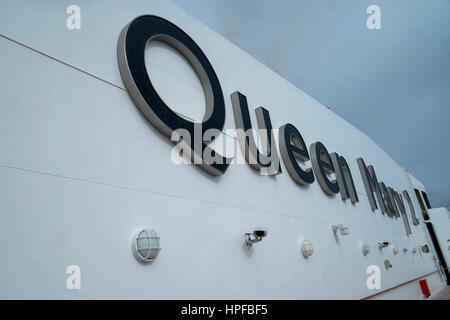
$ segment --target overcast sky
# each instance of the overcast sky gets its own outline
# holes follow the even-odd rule
[[[450,152],[448,140],[450,136],[450,0],[292,0],[171,0],[176,4],[248,53],[280,74],[295,85],[368,135],[396,161],[424,183],[433,207],[450,203]],[[369,30],[366,25],[368,5],[377,4],[381,9],[381,30]]]

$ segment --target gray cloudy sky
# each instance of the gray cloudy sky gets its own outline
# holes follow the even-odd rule
[[[172,0],[179,6],[272,69],[367,134],[399,163],[425,184],[432,206],[450,205],[450,150],[448,140],[450,136],[450,0],[282,0]],[[368,30],[366,26],[366,9],[371,3],[381,7],[381,30]]]

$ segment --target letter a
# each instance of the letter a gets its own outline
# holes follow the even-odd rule
[[[66,23],[66,25],[69,30],[77,29],[81,29],[81,11],[79,6],[75,5],[71,5],[67,7],[66,13],[71,15],[67,18]]]
[[[71,275],[66,279],[66,285],[67,289],[71,290],[76,289],[81,289],[81,270],[79,266],[77,265],[71,265],[67,267],[66,272],[66,273]]]
[[[370,30],[377,29],[381,29],[381,11],[379,6],[377,5],[371,5],[367,8],[366,12],[367,14],[371,14],[367,19],[366,24],[368,29]]]
[[[368,278],[366,282],[367,288],[370,290],[376,289],[380,289],[381,287],[381,283],[380,270],[379,266],[375,265],[370,265],[369,267],[368,265],[366,272],[367,274],[371,274]]]

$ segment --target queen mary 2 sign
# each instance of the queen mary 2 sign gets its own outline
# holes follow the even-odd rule
[[[119,37],[117,48],[117,56],[120,73],[126,88],[133,101],[148,121],[165,135],[186,150],[192,162],[213,176],[225,174],[232,160],[219,154],[208,145],[220,135],[223,129],[225,120],[225,103],[219,80],[210,62],[201,49],[188,34],[172,23],[160,17],[148,15],[138,17],[125,26]],[[332,195],[339,193],[343,201],[349,200],[354,203],[359,201],[349,166],[346,159],[335,152],[329,153],[324,145],[318,141],[311,144],[309,150],[299,130],[292,123],[286,123],[278,129],[278,142],[280,154],[288,173],[297,184],[307,186],[316,180],[325,194]],[[158,94],[147,73],[145,62],[145,47],[150,40],[162,41],[179,51],[190,63],[199,77],[205,94],[206,110],[203,120],[199,122],[191,121],[173,111]],[[262,107],[255,109],[261,141],[261,150],[258,149],[250,117],[246,96],[238,90],[231,94],[231,99],[239,145],[247,163],[256,170],[264,170],[265,174],[274,175],[282,173],[269,111]],[[411,219],[414,225],[419,224],[411,199],[407,191],[398,192],[378,180],[373,166],[367,166],[361,157],[356,159],[372,211],[379,208],[381,212],[391,218],[402,218],[407,236],[411,233],[404,199],[408,204]],[[306,168],[306,161],[311,162],[311,167]]]

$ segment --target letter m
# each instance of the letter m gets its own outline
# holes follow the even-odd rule
[[[362,178],[372,211],[377,210],[377,201],[382,213],[386,213],[386,209],[384,203],[381,193],[380,187],[373,166],[366,166],[364,160],[361,158],[357,158],[357,162]],[[375,200],[374,193],[376,194],[377,200]]]

